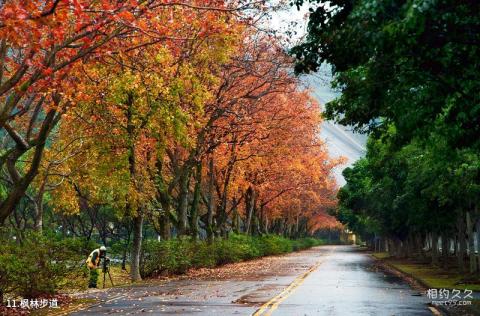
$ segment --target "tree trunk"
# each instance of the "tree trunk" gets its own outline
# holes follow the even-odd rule
[[[240,231],[240,220],[237,208],[235,205],[232,211],[232,229],[234,233],[238,234]],[[234,198],[234,202],[235,204],[235,200]]]
[[[156,174],[155,178],[156,180],[157,198],[160,202],[162,210],[162,212],[160,213],[158,221],[159,221],[160,235],[163,240],[167,240],[170,239],[171,227],[171,223],[170,219],[171,213],[171,197],[168,191],[167,186],[163,178],[162,172],[163,166],[163,162],[161,159],[157,159],[156,164]]]
[[[130,241],[130,231],[128,231],[127,235],[127,239],[124,248],[122,258],[122,263],[121,268],[126,271],[126,264],[127,252],[129,247]]]
[[[438,234],[435,232],[434,231],[431,235],[432,241],[432,247],[431,252],[432,264],[434,265],[438,265],[439,261],[438,260]]]
[[[409,259],[410,258],[414,256],[414,243],[413,236],[414,235],[410,234],[407,236],[406,243],[406,255]]]
[[[449,251],[448,247],[449,245],[449,240],[446,233],[443,233],[441,237],[442,243],[442,262],[444,267],[447,267],[448,263]]]
[[[201,161],[197,166],[196,174],[195,179],[195,185],[191,211],[190,218],[190,229],[191,235],[195,240],[198,236],[198,210],[200,202],[201,193],[202,171],[202,166]]]
[[[34,230],[40,233],[42,233],[43,229],[43,198],[39,199],[41,200],[37,200],[33,203],[34,205],[35,219],[34,226]]]
[[[257,235],[261,235],[261,230],[259,217],[254,214],[253,219],[252,235],[259,236]],[[254,213],[256,213],[255,211]]]
[[[139,214],[134,217],[133,234],[133,241],[131,259],[131,277],[132,281],[141,281],[140,268],[140,259],[142,242],[143,234],[142,229],[143,231],[143,214]]]
[[[246,226],[246,235],[250,234],[251,230],[251,226],[254,213],[255,195],[255,193],[251,186],[247,190],[245,198],[246,208],[247,213]]]
[[[469,269],[470,273],[475,273],[477,268],[474,242],[473,229],[473,225],[470,212],[468,210],[466,213],[466,219],[467,233],[468,239],[469,259]]]
[[[457,251],[456,251],[458,266],[459,271],[462,273],[465,271],[465,261],[466,245],[465,230],[466,232],[465,226],[465,222],[463,216],[459,216],[457,220],[457,241],[456,245]]]
[[[180,182],[180,190],[178,198],[178,206],[177,213],[179,222],[178,225],[178,236],[187,235],[188,223],[188,199],[189,183],[190,177],[189,173],[186,169],[181,177]]]
[[[388,246],[388,251],[391,256],[394,256],[395,254],[395,249],[394,244],[392,240],[393,239],[388,238],[388,242],[387,240]]]
[[[474,226],[475,230],[476,242],[476,249],[478,250],[480,246],[480,221],[478,220],[477,220]],[[477,266],[476,268],[477,272],[480,271],[480,251],[476,252],[476,260]]]
[[[213,199],[214,179],[214,161],[212,156],[208,162],[208,176],[207,199],[207,240],[210,245],[213,241],[214,236],[213,223],[213,209],[214,203]]]
[[[425,259],[425,254],[423,248],[424,248],[423,243],[423,238],[421,233],[416,233],[415,236],[415,245],[416,251],[417,251],[419,256],[422,260]]]
[[[287,230],[285,236],[287,238],[291,238],[293,237],[294,225],[295,224],[287,224]]]
[[[299,216],[297,215],[295,219],[294,231],[293,232],[293,237],[296,238],[298,237],[299,227]]]
[[[35,219],[34,222],[34,230],[40,233],[42,233],[43,229],[43,214],[44,210],[43,205],[43,200],[45,191],[45,187],[47,182],[47,176],[45,176],[42,180],[40,187],[35,197],[31,199],[32,203],[34,206]]]
[[[31,163],[27,171],[23,177],[21,177],[15,165],[20,157],[31,148],[23,147],[18,144],[14,151],[6,157],[7,168],[14,183],[12,189],[6,194],[6,198],[0,202],[0,226],[2,226],[9,215],[14,211],[21,199],[25,194],[30,184],[38,173],[44,150],[46,141],[49,135],[51,130],[59,120],[60,116],[54,116],[57,114],[56,110],[49,110],[46,115],[36,139],[36,144]]]
[[[169,210],[166,210],[160,217],[160,230],[161,234],[160,235],[162,239],[162,240],[166,240],[170,239],[170,217]]]
[[[265,234],[268,234],[269,232],[269,224],[268,217],[265,211],[264,218],[264,225],[263,230]]]

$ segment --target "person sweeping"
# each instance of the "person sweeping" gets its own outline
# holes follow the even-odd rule
[[[105,258],[106,254],[106,247],[104,246],[100,246],[102,247],[96,249],[91,252],[86,261],[87,266],[90,270],[90,278],[88,287],[91,288],[96,288],[97,286],[97,282],[99,274],[98,269],[100,265],[101,259]]]

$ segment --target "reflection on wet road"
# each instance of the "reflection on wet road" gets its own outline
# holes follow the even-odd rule
[[[420,296],[399,278],[392,275],[387,275],[372,268],[372,260],[368,255],[360,253],[351,247],[336,247],[316,270],[309,274],[301,284],[286,297],[280,298],[280,304],[273,304],[264,312],[256,314],[261,315],[377,315],[432,315],[426,304],[426,297]]]
[[[298,253],[266,259],[255,260],[251,262],[218,269],[217,277],[207,277],[185,278],[167,282],[112,289],[106,292],[89,293],[82,297],[96,297],[101,302],[72,315],[89,315],[112,314],[128,315],[137,314],[171,315],[300,315],[432,315],[426,304],[428,299],[419,295],[400,279],[376,270],[371,257],[352,246],[323,246]]]

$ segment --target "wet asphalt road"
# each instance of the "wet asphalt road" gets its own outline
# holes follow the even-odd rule
[[[428,300],[423,296],[418,296],[418,291],[414,291],[398,277],[377,271],[372,267],[372,260],[369,256],[355,251],[350,247],[337,247],[318,268],[307,276],[303,282],[274,309],[272,315],[403,315],[432,315],[426,304]]]
[[[322,246],[298,253],[274,258],[269,261],[259,260],[252,262],[251,272],[241,273],[226,274],[220,278],[181,279],[160,283],[113,289],[87,294],[82,297],[97,297],[99,303],[71,315],[117,315],[140,314],[165,315],[345,315],[432,315],[427,306],[427,297],[420,296],[399,278],[377,270],[373,264],[373,259],[353,246]],[[266,267],[267,273],[260,272]]]

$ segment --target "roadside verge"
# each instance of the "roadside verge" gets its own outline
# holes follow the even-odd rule
[[[381,269],[396,276],[401,278],[413,288],[423,294],[421,295],[426,295],[429,289],[450,289],[456,288],[446,282],[442,282],[422,272],[422,267],[426,270],[433,270],[435,269],[425,265],[407,263],[409,264],[402,263],[401,261],[390,258],[381,253],[370,253],[370,256],[374,259],[377,266]],[[476,315],[480,315],[479,301],[473,298],[471,306],[448,306],[428,304],[430,309],[434,315],[442,315],[453,316],[460,315],[465,316]],[[459,286],[458,289],[462,289],[466,287]],[[411,267],[416,265],[417,269]]]

